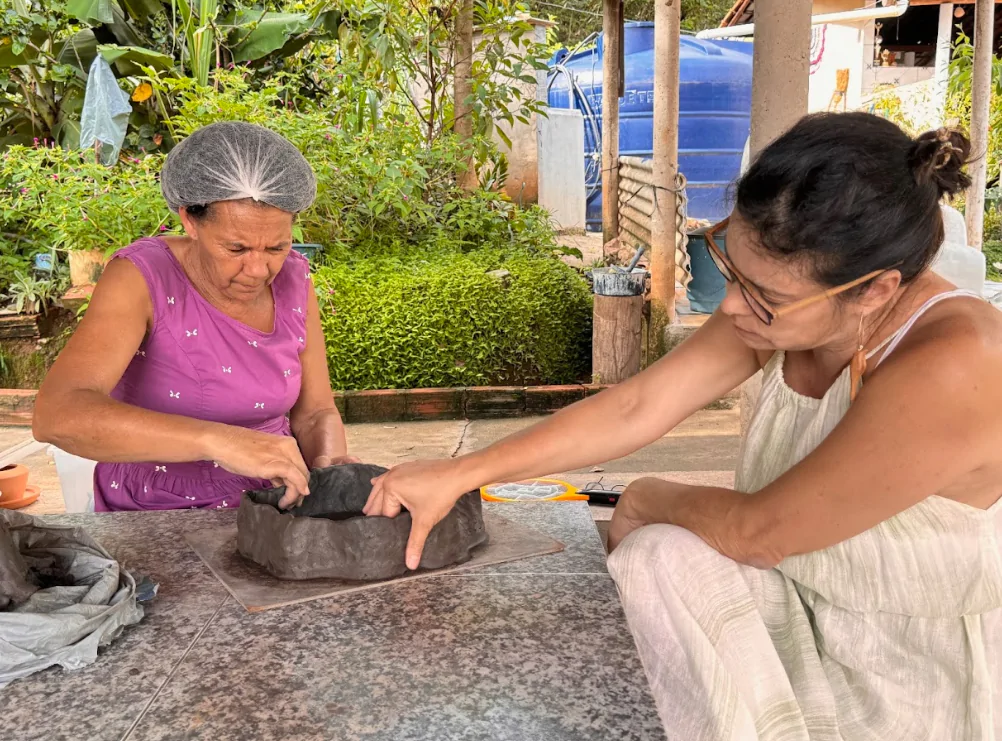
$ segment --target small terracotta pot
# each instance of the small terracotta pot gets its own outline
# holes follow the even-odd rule
[[[104,252],[100,250],[70,250],[68,254],[68,261],[70,270],[71,286],[78,287],[96,284],[101,275],[108,260]]]
[[[21,498],[25,491],[29,474],[28,468],[20,464],[12,464],[0,468],[0,501],[12,501]]]

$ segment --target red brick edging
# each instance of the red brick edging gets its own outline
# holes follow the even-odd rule
[[[560,385],[527,387],[481,387],[352,391],[335,393],[335,400],[344,420],[351,423],[501,418],[541,415],[553,412],[604,389],[603,385]],[[0,389],[0,425],[30,426],[36,394],[34,390]]]

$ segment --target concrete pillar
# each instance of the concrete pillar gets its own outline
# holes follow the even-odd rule
[[[790,128],[808,112],[812,0],[757,0],[755,7],[755,29],[753,59],[753,78],[750,152],[752,159],[770,143]],[[742,435],[747,431],[761,390],[762,374],[758,373],[741,387],[741,423]]]
[[[972,106],[970,135],[973,161],[969,167],[972,184],[967,194],[966,213],[968,244],[978,249],[982,249],[984,207],[987,176],[987,159],[989,118],[990,110],[995,0],[976,0],[976,26],[974,38],[975,51],[973,66],[971,97]]]
[[[680,0],[656,0],[655,5],[654,94],[653,107],[653,164],[654,208],[651,219],[651,264],[652,336],[659,337],[663,336],[663,326],[673,323],[675,316],[675,273],[677,193],[679,98],[680,58]]]
[[[605,245],[619,236],[619,176],[618,167],[619,145],[619,100],[622,94],[622,35],[621,0],[603,0],[603,51],[602,120],[602,196],[603,240]]]
[[[753,80],[751,122],[751,153],[753,157],[772,141],[794,125],[808,110],[812,0],[757,0],[755,7],[755,29],[753,59]]]
[[[934,91],[935,99],[934,104],[938,125],[942,127],[945,123],[945,113],[949,84],[949,66],[952,54],[952,38],[954,5],[950,3],[945,3],[939,6],[939,20],[935,62],[935,82]]]

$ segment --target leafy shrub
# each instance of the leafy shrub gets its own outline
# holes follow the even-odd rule
[[[1002,265],[1002,241],[990,241],[986,240],[983,245],[987,266],[987,279],[993,281],[1002,282],[1002,271],[995,265]]]
[[[38,253],[73,249],[111,251],[166,228],[170,213],[161,196],[157,177],[163,161],[161,154],[123,160],[111,169],[94,162],[93,155],[56,148],[15,146],[4,152],[0,163],[0,291],[9,291],[18,273],[30,274],[30,259]]]
[[[18,313],[34,314],[43,313],[47,314],[58,288],[56,281],[45,279],[38,279],[17,270],[8,289],[8,296],[12,299],[14,310]]]
[[[219,121],[240,120],[262,125],[284,136],[302,151],[318,176],[317,202],[298,220],[303,240],[324,245],[329,259],[342,262],[354,255],[399,254],[415,247],[419,252],[442,247],[463,251],[484,246],[519,246],[551,253],[558,250],[547,213],[538,207],[519,208],[500,193],[482,189],[467,194],[456,187],[455,173],[467,154],[454,137],[442,136],[427,144],[417,119],[393,118],[372,129],[358,130],[355,103],[348,98],[341,108],[317,110],[275,109],[273,102],[279,90],[268,87],[253,89],[236,73],[219,73],[220,91],[200,87],[191,80],[164,80],[178,106],[178,115],[169,122],[178,141],[203,126]]]
[[[455,172],[467,154],[450,135],[425,143],[418,122],[392,118],[375,127],[358,129],[348,114],[334,109],[298,111],[274,106],[275,89],[250,87],[238,74],[221,74],[219,91],[183,79],[164,82],[179,112],[167,121],[177,142],[199,127],[221,120],[243,120],[264,125],[289,139],[304,153],[318,177],[318,200],[296,223],[296,239],[323,244],[318,281],[333,384],[346,389],[454,385],[555,383],[579,381],[589,372],[590,294],[583,277],[554,257],[560,250],[545,210],[518,207],[503,195],[483,188],[468,194],[455,186]],[[164,155],[122,159],[114,168],[104,168],[87,155],[42,147],[11,148],[0,162],[0,231],[23,235],[29,241],[10,250],[22,263],[33,249],[117,249],[138,238],[176,227],[177,222],[163,202],[157,178]],[[505,281],[487,274],[499,268],[511,273]]]
[[[988,205],[985,210],[983,238],[986,241],[1002,241],[1002,213],[997,206]]]
[[[953,57],[950,67],[950,89],[947,104],[947,115],[961,123],[962,126],[969,127],[971,118],[971,100],[974,48],[973,41],[963,33],[959,33],[955,43]],[[989,179],[999,174],[1002,163],[1002,59],[995,56],[992,63],[991,101],[989,111],[988,142],[986,155]]]
[[[335,264],[319,269],[315,277],[326,339],[332,384],[336,389],[355,389],[581,382],[590,366],[591,298],[586,284],[574,270],[549,257],[491,249],[462,254],[439,253],[424,259],[360,258],[350,265]]]

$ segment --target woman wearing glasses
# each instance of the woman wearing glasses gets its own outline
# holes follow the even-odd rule
[[[689,341],[636,377],[478,453],[447,461],[408,463],[378,479],[367,512],[393,515],[406,506],[415,521],[408,561],[415,563],[426,533],[462,493],[490,481],[538,476],[621,457],[661,437],[680,422],[764,368],[763,392],[743,443],[735,490],[689,486],[653,479],[637,480],[620,500],[610,531],[610,564],[670,739],[897,740],[989,739],[1002,735],[1002,682],[1002,453],[1002,313],[928,270],[944,237],[940,201],[965,189],[969,142],[960,134],[940,130],[913,140],[891,123],[866,114],[826,114],[806,118],[762,153],[739,183],[724,253],[711,231],[710,248],[730,287],[721,308]]]

